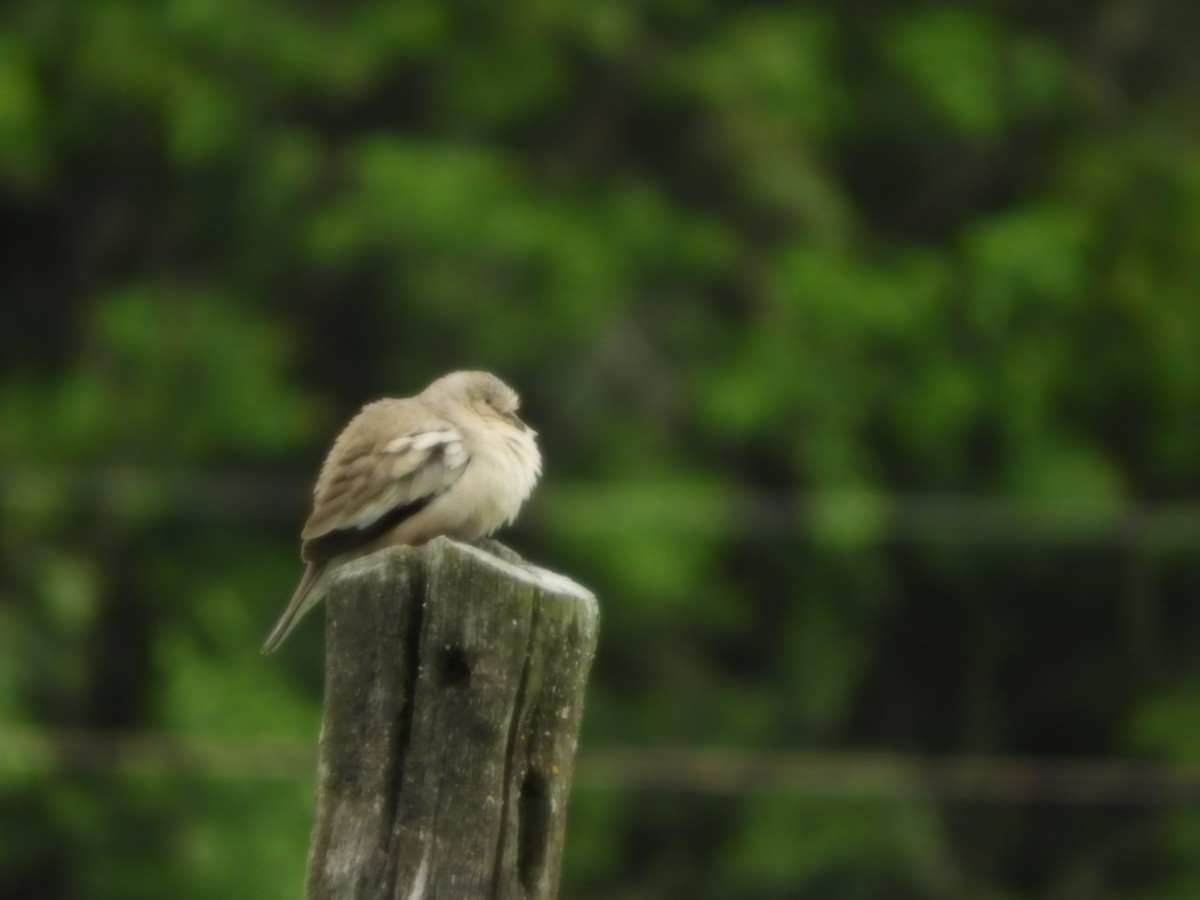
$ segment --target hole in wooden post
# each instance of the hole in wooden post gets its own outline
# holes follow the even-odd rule
[[[471,675],[471,668],[465,652],[461,648],[453,646],[444,647],[439,655],[437,668],[440,684],[444,687],[456,687],[465,686],[469,683]]]
[[[528,771],[523,780],[520,792],[518,812],[518,846],[517,862],[519,879],[526,891],[533,891],[537,886],[546,856],[550,818],[549,792],[545,778],[538,771]]]

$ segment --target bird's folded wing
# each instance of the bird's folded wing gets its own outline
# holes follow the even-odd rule
[[[314,492],[314,508],[302,531],[302,556],[310,561],[325,559],[363,543],[417,511],[456,482],[469,460],[461,431],[416,400],[386,400],[368,405],[354,418],[338,438],[322,468]]]

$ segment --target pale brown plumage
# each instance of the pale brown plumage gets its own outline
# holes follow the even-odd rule
[[[265,654],[277,648],[297,622],[324,595],[331,567],[388,545],[420,544],[439,534],[472,541],[513,520],[540,475],[541,461],[533,432],[516,417],[519,400],[514,390],[487,372],[456,372],[438,379],[414,398],[379,400],[364,407],[338,436],[320,471],[314,491],[314,507],[302,531],[301,557],[309,564],[284,613],[263,646]]]

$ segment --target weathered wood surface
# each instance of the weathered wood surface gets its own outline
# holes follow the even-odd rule
[[[325,702],[319,762],[317,811],[308,864],[307,900],[531,900],[557,897],[567,803],[586,681],[597,639],[598,611],[594,596],[570,580],[528,565],[494,541],[484,550],[439,538],[420,548],[393,547],[348,564],[339,572],[328,595]]]

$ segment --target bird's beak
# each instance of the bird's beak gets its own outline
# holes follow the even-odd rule
[[[536,435],[536,432],[525,423],[517,415],[510,413],[505,415],[505,418],[512,424],[527,433]]]

